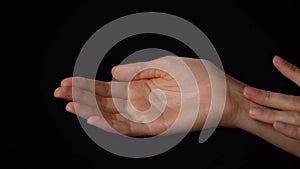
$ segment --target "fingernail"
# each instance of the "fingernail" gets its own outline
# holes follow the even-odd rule
[[[250,87],[246,88],[246,91],[245,91],[248,96],[253,96],[257,95],[258,90],[254,88]]]
[[[285,60],[278,56],[277,55],[275,61],[278,65],[282,65],[286,63],[286,60]]]
[[[262,114],[262,110],[258,108],[254,108],[250,109],[250,114],[254,116],[257,116]]]
[[[275,127],[279,129],[281,129],[285,128],[286,125],[284,123],[280,122],[275,122]]]

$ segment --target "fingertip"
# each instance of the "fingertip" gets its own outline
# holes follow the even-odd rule
[[[280,58],[280,56],[275,54],[273,58],[274,59]]]
[[[70,112],[71,113],[75,114],[75,111],[73,102],[69,102],[66,106],[66,111]]]
[[[90,125],[95,125],[98,120],[99,122],[99,117],[97,116],[92,116],[87,119],[87,123]]]
[[[274,55],[273,60],[272,58],[273,65],[277,66],[275,65],[277,65],[276,61],[277,57],[280,57],[278,55]]]
[[[60,97],[61,95],[61,93],[60,88],[56,88],[58,89],[55,89],[54,93],[54,97]]]
[[[280,57],[281,56],[275,55],[273,59],[273,64],[276,66],[281,66],[287,63],[287,61]]]
[[[117,68],[117,66],[114,66],[113,68],[112,66],[111,73],[114,77],[115,72]]]
[[[61,86],[71,86],[72,84],[72,77],[70,77],[63,79],[61,82]]]

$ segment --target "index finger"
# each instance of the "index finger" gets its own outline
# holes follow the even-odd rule
[[[97,80],[89,79],[81,77],[71,77],[63,80],[62,79],[61,86],[67,87],[68,86],[78,87],[76,88],[78,88],[92,92],[95,92],[95,94],[104,97],[114,97],[118,98],[127,99],[128,97],[128,82],[106,82]]]

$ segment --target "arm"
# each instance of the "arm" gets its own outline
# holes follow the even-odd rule
[[[163,64],[173,68],[173,71],[185,72],[183,67],[178,67],[174,66],[173,62],[178,57],[165,57],[147,62],[142,62],[118,66],[112,69],[112,74],[119,82],[105,82],[82,78],[68,78],[62,81],[61,87],[57,88],[54,95],[59,98],[70,100],[66,107],[67,111],[78,115],[86,119],[88,123],[102,129],[112,132],[118,132],[123,134],[132,136],[145,135],[157,135],[163,132],[170,127],[178,115],[180,108],[180,97],[182,93],[186,93],[189,97],[181,102],[188,104],[200,97],[201,102],[196,104],[200,104],[198,115],[191,131],[201,130],[207,117],[211,104],[219,105],[221,103],[211,103],[211,89],[210,78],[214,79],[215,84],[222,84],[222,72],[212,63],[208,61],[199,59],[181,58],[192,72],[198,85],[199,96],[192,90],[187,90],[181,91],[175,79],[167,72],[151,68],[151,66],[163,63]],[[247,85],[227,75],[226,74],[227,88],[225,108],[219,125],[226,127],[236,128],[240,128],[254,134],[279,147],[295,155],[300,156],[299,148],[294,147],[300,147],[299,141],[287,137],[273,130],[272,125],[266,124],[255,120],[248,116],[249,108],[255,106],[262,108],[264,107],[247,99],[243,95],[243,88]],[[149,110],[153,105],[157,107],[161,102],[166,102],[166,106],[161,115],[152,121],[152,114],[157,114],[154,108],[146,114],[140,113]],[[173,132],[182,132],[185,128],[185,124],[193,122],[195,117],[190,114],[188,110],[184,112],[185,122]],[[154,95],[153,99],[149,101],[148,97],[151,91],[158,89],[166,96],[165,100],[158,95]],[[97,105],[91,103],[95,93]],[[208,75],[207,70],[208,68],[212,74]],[[102,115],[97,114],[99,108]],[[184,72],[180,77],[185,77]],[[190,105],[191,108],[197,105]],[[192,79],[186,79],[187,82]]]

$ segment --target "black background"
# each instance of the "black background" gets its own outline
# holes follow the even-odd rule
[[[76,59],[83,45],[94,32],[107,23],[122,16],[138,12],[152,11],[170,13],[186,19],[199,27],[209,38],[219,53],[226,73],[250,85],[265,89],[289,94],[300,95],[299,87],[286,79],[273,67],[271,60],[275,53],[300,66],[299,28],[299,7],[293,1],[281,3],[261,3],[234,1],[219,1],[191,3],[187,2],[172,2],[166,3],[151,1],[142,1],[138,3],[112,1],[108,2],[89,3],[85,2],[50,2],[24,2],[13,6],[15,12],[12,23],[10,19],[8,23],[14,27],[13,32],[8,31],[9,36],[8,44],[12,44],[12,48],[6,48],[16,57],[11,57],[14,68],[20,68],[16,73],[9,77],[18,81],[10,85],[15,92],[8,97],[11,111],[3,119],[5,139],[4,152],[7,158],[3,160],[12,167],[19,165],[28,168],[56,168],[60,167],[77,168],[92,168],[115,167],[119,165],[123,167],[153,167],[178,165],[201,168],[250,168],[263,166],[275,168],[296,168],[300,163],[300,159],[283,151],[255,136],[239,129],[228,129],[220,127],[207,142],[200,144],[196,141],[200,132],[191,133],[179,144],[172,149],[158,156],[142,159],[133,159],[121,157],[105,151],[92,142],[81,128],[78,121],[75,117],[64,110],[66,102],[53,97],[53,92],[63,78],[71,76]],[[98,71],[97,79],[110,80],[110,68],[119,62],[130,53],[144,48],[155,47],[169,50],[179,56],[196,57],[185,45],[173,39],[161,36],[148,34],[128,38],[116,45],[106,56]]]

